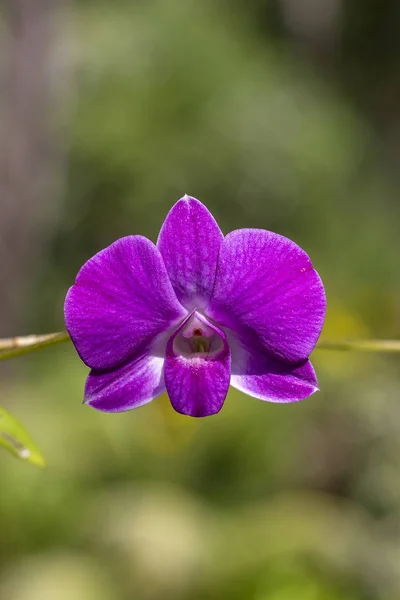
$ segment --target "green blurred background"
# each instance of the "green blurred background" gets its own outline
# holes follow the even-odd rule
[[[0,336],[62,330],[64,295],[84,261],[120,236],[139,232],[154,240],[170,206],[186,192],[201,199],[215,215],[224,232],[241,227],[263,227],[291,237],[309,252],[325,283],[329,307],[323,339],[400,336],[399,224],[400,158],[400,5],[396,0],[59,0],[2,0],[0,12]],[[108,416],[81,405],[86,370],[71,346],[59,347],[1,364],[0,403],[19,416],[41,447],[49,464],[44,472],[0,452],[0,600],[399,600],[400,591],[400,359],[358,353],[315,350],[313,358],[322,391],[301,403],[282,406],[264,403],[231,391],[220,415],[199,421],[175,414],[165,396],[136,411]]]

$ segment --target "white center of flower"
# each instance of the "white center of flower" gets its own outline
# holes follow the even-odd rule
[[[176,337],[173,343],[174,352],[185,357],[208,356],[215,356],[223,350],[224,345],[221,336],[208,325],[201,320],[194,314],[189,320],[185,326]]]

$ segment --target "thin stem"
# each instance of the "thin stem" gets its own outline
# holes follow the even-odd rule
[[[325,350],[347,351],[352,350],[373,352],[396,353],[400,353],[400,340],[389,340],[367,339],[358,339],[353,340],[331,341],[322,340],[317,345],[316,349]]]
[[[64,331],[47,334],[22,336],[11,338],[0,339],[0,361],[10,359],[17,356],[28,353],[50,346],[71,341],[68,333]],[[400,340],[357,339],[352,340],[330,341],[323,340],[318,342],[316,349],[319,350],[342,351],[360,351],[390,353],[400,353]]]
[[[0,361],[5,360],[24,354],[49,346],[66,342],[71,341],[71,340],[67,332],[58,332],[49,334],[21,336],[12,338],[0,339]]]

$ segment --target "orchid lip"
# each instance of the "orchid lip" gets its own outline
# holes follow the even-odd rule
[[[166,349],[164,369],[164,378],[167,392],[173,407],[177,412],[195,417],[203,417],[215,414],[221,410],[229,387],[231,367],[231,358],[230,351],[224,331],[199,312],[193,310],[169,338]]]

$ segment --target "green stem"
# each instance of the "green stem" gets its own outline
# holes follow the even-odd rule
[[[0,339],[0,361],[10,359],[15,357],[21,355],[35,351],[45,347],[71,341],[68,332],[58,332],[49,334],[24,336],[4,339]]]
[[[61,332],[39,335],[33,335],[4,339],[0,339],[0,361],[9,359],[41,349],[46,347],[71,341],[68,332]],[[353,340],[329,341],[323,340],[319,341],[316,347],[317,350],[344,351],[360,351],[390,353],[400,353],[400,340],[355,339]]]
[[[326,350],[347,351],[352,350],[373,352],[396,353],[400,353],[400,340],[388,340],[366,339],[358,339],[353,340],[331,341],[322,340],[317,345],[316,349]]]

